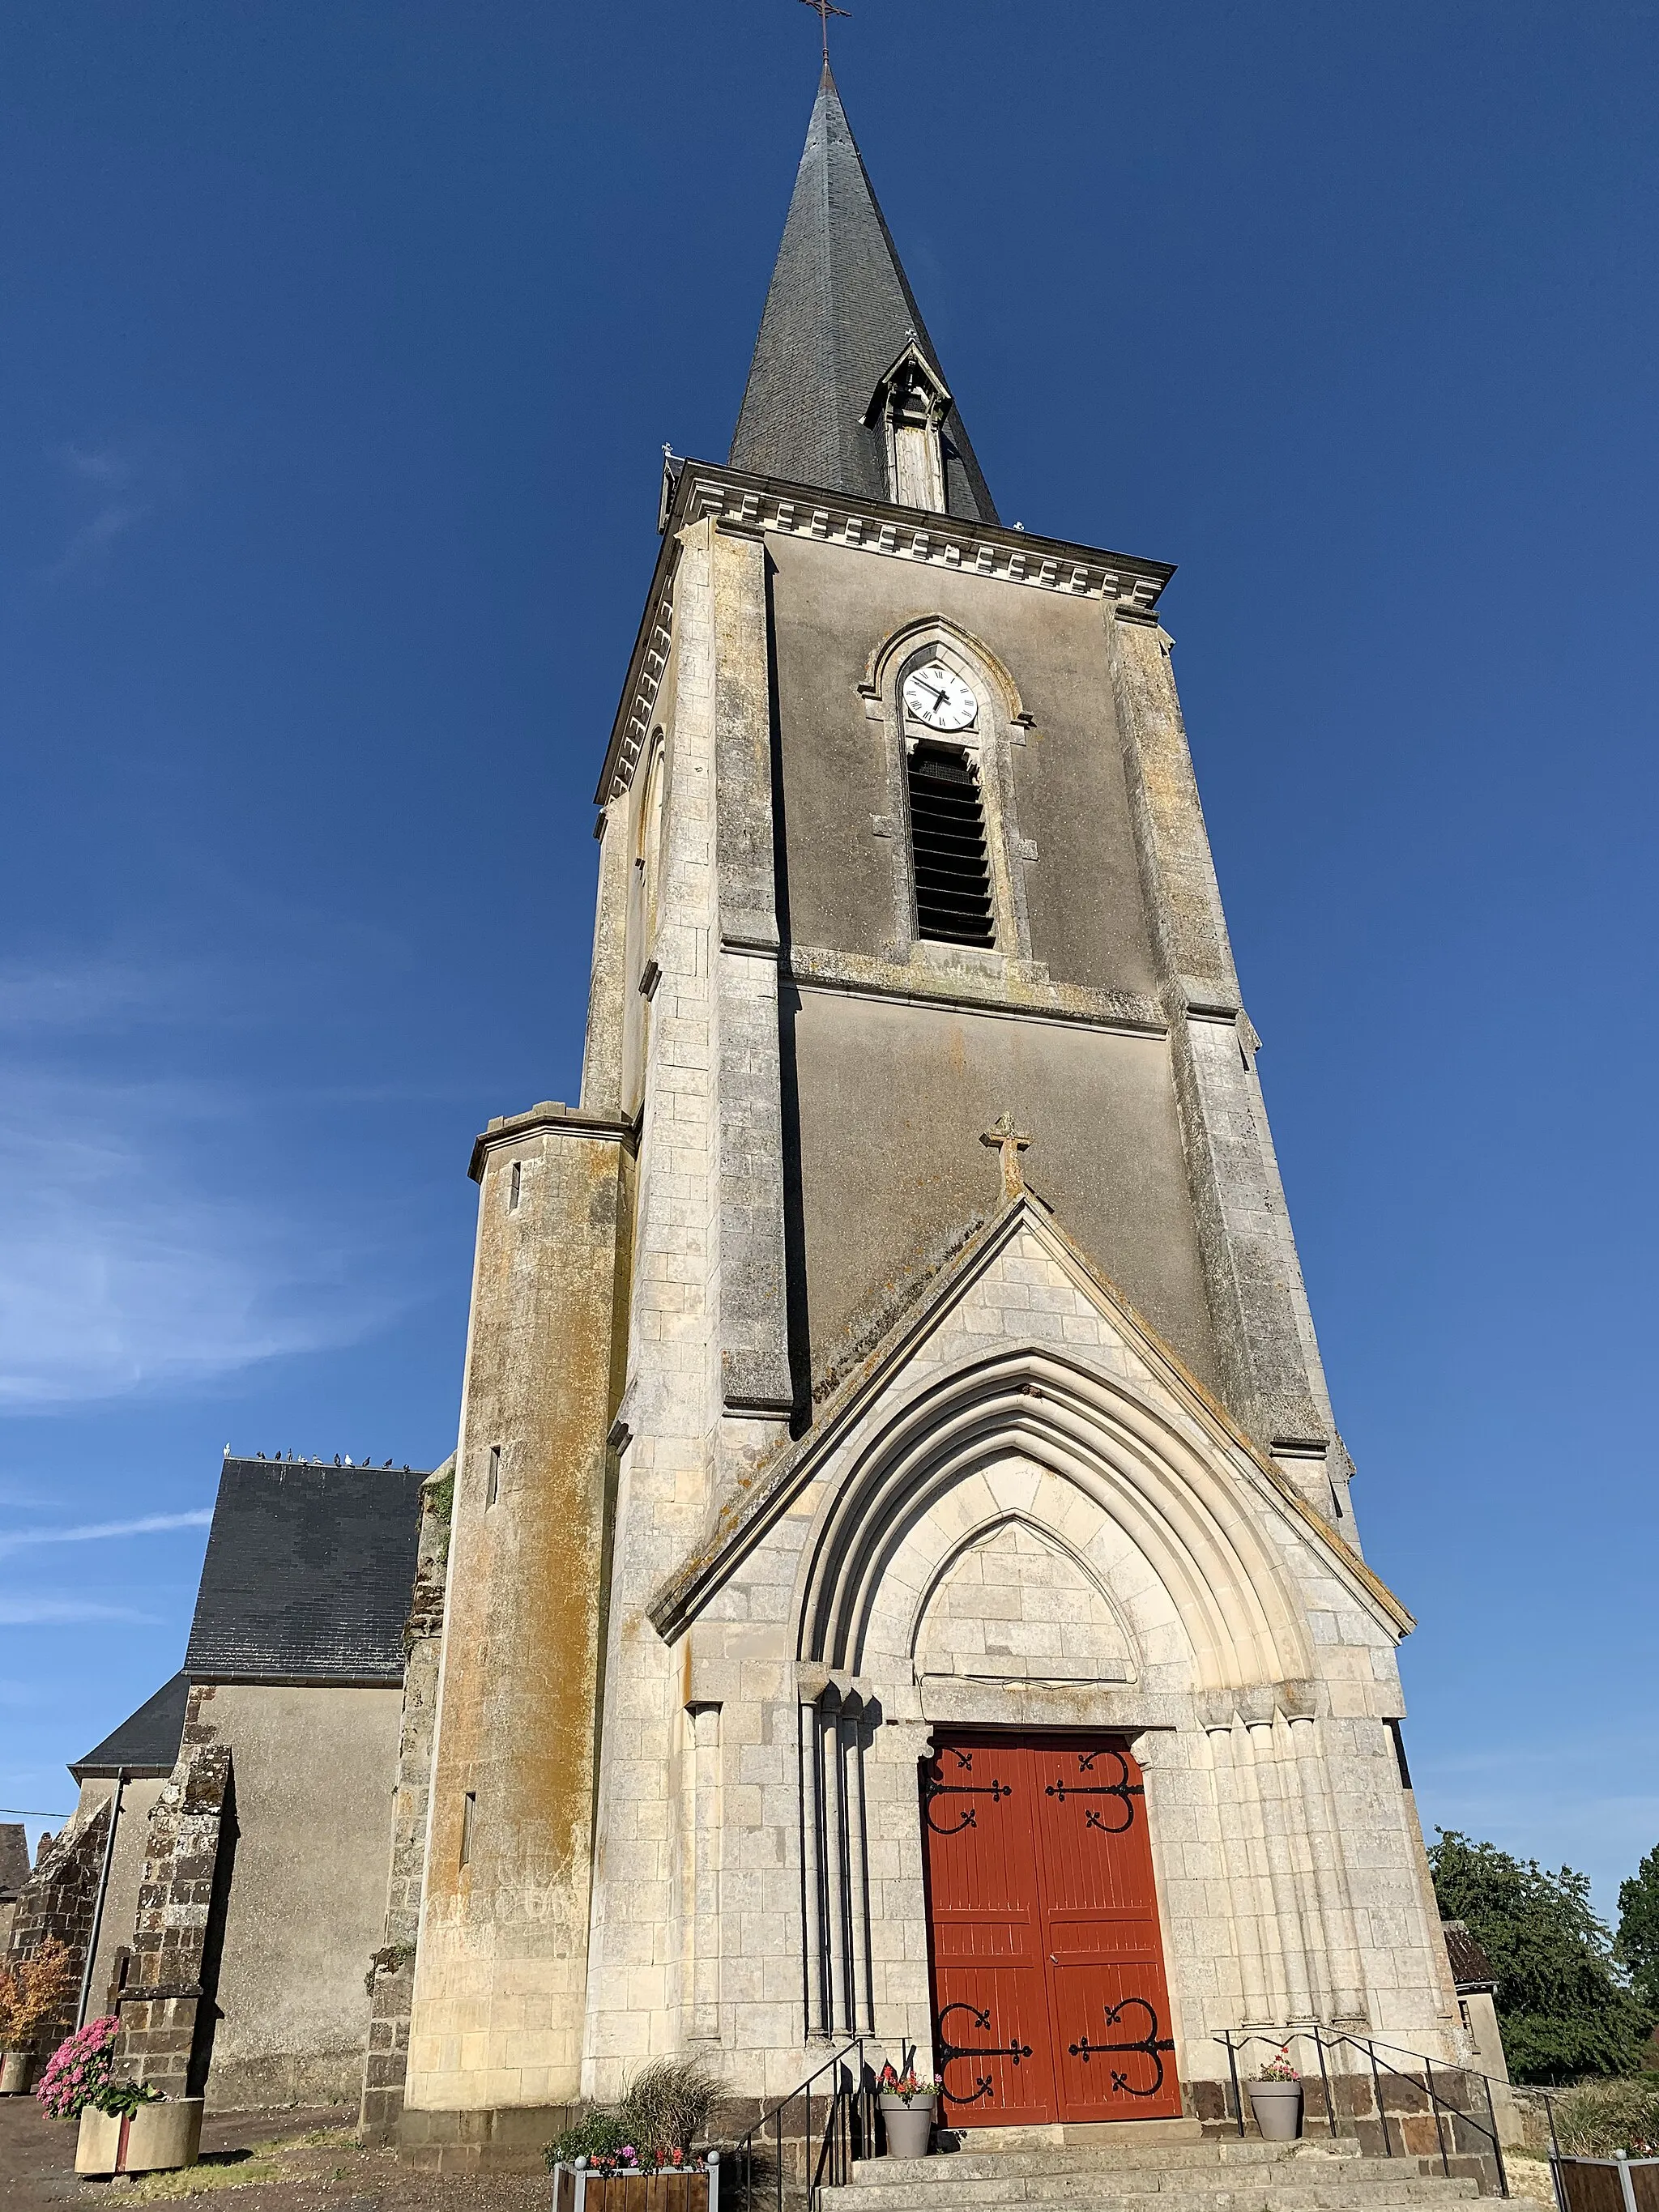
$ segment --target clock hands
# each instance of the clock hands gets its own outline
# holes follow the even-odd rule
[[[940,726],[961,726],[951,718],[959,714],[964,696],[969,705],[963,720],[972,720],[972,695],[951,672],[940,667],[932,670],[917,670],[906,681],[906,697],[914,702],[910,710],[921,719]],[[930,703],[922,703],[924,694]]]

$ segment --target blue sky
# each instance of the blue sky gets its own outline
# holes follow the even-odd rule
[[[13,0],[0,35],[8,342],[0,367],[5,867],[0,872],[0,1802],[62,1810],[64,1767],[178,1665],[222,1446],[434,1463],[453,1443],[471,1229],[469,1141],[488,1115],[576,1091],[593,871],[590,796],[651,565],[659,451],[724,455],[812,95],[817,23],[795,0],[575,5]],[[1592,1872],[1601,1901],[1659,1836],[1653,1574],[1653,845],[1658,8],[1638,4],[1045,6],[866,0],[835,35],[847,106],[1004,515],[1182,564],[1164,606],[1290,1195],[1372,1559],[1422,1619],[1404,1654],[1412,1753],[1426,1818]]]

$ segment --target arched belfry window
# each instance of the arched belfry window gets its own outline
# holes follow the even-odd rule
[[[872,651],[860,690],[870,719],[884,726],[887,806],[872,820],[875,836],[891,839],[894,956],[936,973],[990,962],[990,967],[1031,959],[1021,866],[1036,857],[1019,838],[1013,748],[1024,744],[1030,721],[1011,675],[991,648],[941,616],[927,616],[907,622]]]
[[[922,939],[991,948],[995,939],[984,814],[976,762],[960,746],[919,741],[908,751],[907,768],[917,934]]]
[[[866,416],[866,422],[882,424],[885,435],[889,498],[894,502],[943,514],[946,507],[942,428],[952,398],[940,375],[911,341],[879,380]]]

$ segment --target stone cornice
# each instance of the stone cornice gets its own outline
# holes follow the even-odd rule
[[[481,1182],[489,1153],[499,1145],[510,1145],[541,1130],[551,1130],[575,1138],[617,1140],[631,1148],[637,1141],[638,1127],[636,1122],[587,1114],[564,1106],[561,1102],[545,1101],[514,1116],[494,1117],[475,1140],[468,1171],[471,1180]]]
[[[1008,963],[1004,978],[817,949],[791,946],[781,955],[781,972],[798,987],[912,1005],[964,1008],[989,1014],[1161,1036],[1168,1030],[1164,1014],[1155,1000],[1135,994],[1110,992],[1049,981],[1044,970],[1030,963]]]
[[[689,524],[711,518],[757,534],[778,533],[830,543],[884,557],[986,576],[1018,586],[1099,600],[1150,617],[1174,570],[1173,565],[1012,529],[756,476],[719,465],[681,462],[663,516],[664,540],[596,794],[602,807],[628,789],[649,730],[670,648],[678,533]]]

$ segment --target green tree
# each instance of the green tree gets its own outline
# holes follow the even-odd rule
[[[1621,1883],[1619,1894],[1620,1918],[1614,1951],[1645,2004],[1659,2014],[1659,1844],[1640,1861],[1637,1874]]]
[[[1565,1866],[1554,1874],[1456,1832],[1440,1831],[1429,1853],[1441,1915],[1466,1921],[1492,1964],[1498,1984],[1495,2001],[1510,2067],[1516,2080],[1546,2083],[1636,2072],[1641,2064],[1641,2046],[1654,2022],[1651,2010],[1628,1984],[1615,1958],[1609,1931],[1590,1905],[1589,1878]]]

